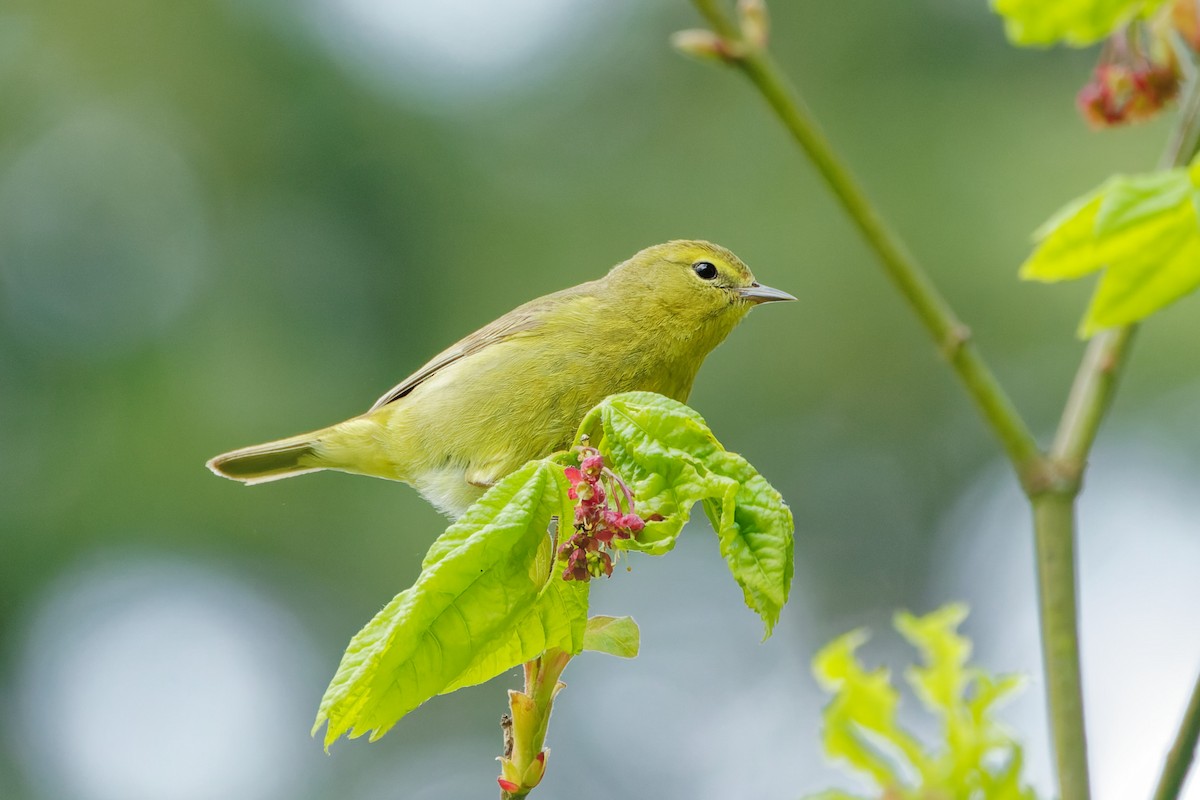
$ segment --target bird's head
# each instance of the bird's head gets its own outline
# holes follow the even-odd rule
[[[797,299],[787,293],[759,284],[750,270],[737,256],[723,247],[702,240],[676,240],[647,248],[615,267],[608,276],[609,281],[624,290],[622,294],[629,295],[635,293],[661,313],[666,312],[679,325],[723,327],[726,334],[752,307],[761,303]]]

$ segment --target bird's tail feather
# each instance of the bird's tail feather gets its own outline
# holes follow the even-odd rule
[[[216,456],[207,462],[209,469],[218,475],[250,485],[273,481],[323,469],[316,457],[317,434],[309,433],[236,450]]]

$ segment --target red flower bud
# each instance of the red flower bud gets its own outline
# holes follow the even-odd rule
[[[623,516],[620,522],[620,527],[634,534],[641,532],[645,526],[645,522],[638,515],[630,513]]]
[[[519,785],[514,782],[501,777],[496,778],[500,788],[504,791],[511,794],[516,792],[520,789]]]
[[[611,576],[613,569],[612,561],[608,554],[604,552],[597,552],[588,560],[588,572],[594,577],[599,577],[602,575],[606,577]]]
[[[1181,78],[1179,65],[1170,48],[1139,45],[1142,40],[1142,27],[1135,26],[1119,32],[1109,39],[1091,79],[1077,94],[1076,103],[1082,115],[1094,127],[1107,127],[1150,119],[1162,110],[1177,94]]]
[[[621,478],[606,468],[604,458],[599,451],[585,444],[574,450],[580,459],[580,467],[564,467],[564,474],[570,484],[569,497],[576,501],[574,512],[574,534],[556,550],[558,559],[564,562],[563,580],[589,581],[591,577],[610,576],[613,570],[613,560],[607,549],[611,547],[614,539],[628,540],[644,528],[646,522],[633,511],[634,499],[631,491]],[[617,504],[610,504],[607,498],[611,491],[618,500]],[[628,513],[622,513],[620,500],[623,496]]]

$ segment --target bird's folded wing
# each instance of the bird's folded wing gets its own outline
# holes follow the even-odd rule
[[[543,320],[537,310],[523,306],[498,319],[456,343],[436,356],[414,373],[379,398],[370,409],[368,413],[407,395],[423,382],[445,367],[495,344],[506,340],[518,334],[534,330],[543,325]]]

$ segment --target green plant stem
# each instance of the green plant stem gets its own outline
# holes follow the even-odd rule
[[[1060,477],[1072,484],[1078,484],[1085,469],[1087,458],[1114,393],[1119,374],[1136,331],[1136,325],[1102,331],[1090,341],[1070,392],[1050,453],[1050,458],[1058,465]]]
[[[1086,468],[1086,460],[1113,395],[1120,371],[1129,351],[1137,326],[1130,325],[1101,332],[1091,339],[1071,389],[1068,400],[1049,455],[1056,464],[1058,473],[1069,481],[1078,482]],[[1193,78],[1190,83],[1166,149],[1160,161],[1162,168],[1178,167],[1189,163],[1195,154],[1200,136],[1200,80]]]
[[[1176,800],[1179,796],[1193,760],[1200,734],[1200,676],[1193,688],[1190,700],[1174,742],[1170,750],[1156,789],[1153,800]]]
[[[892,233],[853,175],[840,159],[798,95],[766,51],[741,42],[740,35],[730,19],[718,9],[715,0],[694,0],[695,4],[721,38],[738,43],[742,53],[730,61],[750,79],[806,154],[879,258],[887,274],[901,292],[958,375],[1025,485],[1033,483],[1041,460],[1037,441],[971,340],[970,333],[896,234]]]
[[[1075,503],[1077,488],[1063,492],[1047,491],[1032,497],[1037,566],[1039,613],[1047,696],[1059,787],[1059,800],[1086,800],[1090,796],[1079,649],[1075,547]]]
[[[1087,758],[1078,649],[1074,547],[1074,503],[1082,468],[1072,476],[1042,454],[1032,433],[967,336],[966,329],[922,269],[886,225],[768,54],[744,41],[731,20],[718,8],[717,0],[694,0],[696,6],[721,38],[730,43],[728,60],[749,78],[801,146],[880,259],[886,271],[945,354],[1012,463],[1034,508],[1039,582],[1039,614],[1044,648],[1047,689],[1061,800],[1087,800],[1089,796]],[[1096,358],[1089,362],[1087,380],[1078,381],[1067,414],[1072,448],[1081,445],[1084,455],[1091,444],[1115,383],[1116,358],[1111,370],[1091,370],[1107,362],[1099,345]]]
[[[501,760],[503,772],[508,772],[507,766],[513,767],[509,779],[519,786],[512,793],[501,789],[500,800],[518,800],[526,797],[542,778],[540,773],[527,786],[520,777],[526,775],[533,762],[541,754],[544,769],[544,744],[555,697],[564,686],[558,679],[571,659],[571,654],[557,649],[549,649],[542,656],[524,664],[525,685],[524,692],[510,691],[510,714],[502,723],[505,739],[505,752]]]
[[[1088,456],[1113,395],[1136,329],[1132,326],[1104,332],[1091,340],[1074,382],[1050,453],[1042,454],[1032,433],[970,340],[968,331],[925,273],[887,225],[829,143],[801,99],[765,50],[746,40],[716,0],[693,0],[696,7],[726,44],[724,58],[749,78],[812,162],[881,261],[887,273],[946,356],[1011,461],[1033,507],[1039,592],[1039,612],[1049,709],[1061,800],[1086,800],[1090,797],[1078,638],[1075,545],[1075,506]],[[1200,138],[1200,92],[1194,79],[1168,148],[1167,161],[1174,166],[1189,161]]]
[[[1130,352],[1137,326],[1131,325],[1101,332],[1090,340],[1073,383],[1041,477],[1043,483],[1031,492],[1038,560],[1039,607],[1050,718],[1062,800],[1085,800],[1089,797],[1085,721],[1083,705],[1076,599],[1078,594],[1074,556],[1075,500],[1080,492],[1088,458],[1102,422],[1114,396],[1122,368]],[[1192,80],[1162,162],[1165,168],[1189,163],[1195,152],[1200,131],[1200,81]],[[1180,782],[1190,763],[1190,758],[1181,762]],[[1173,750],[1164,781],[1176,757]]]

